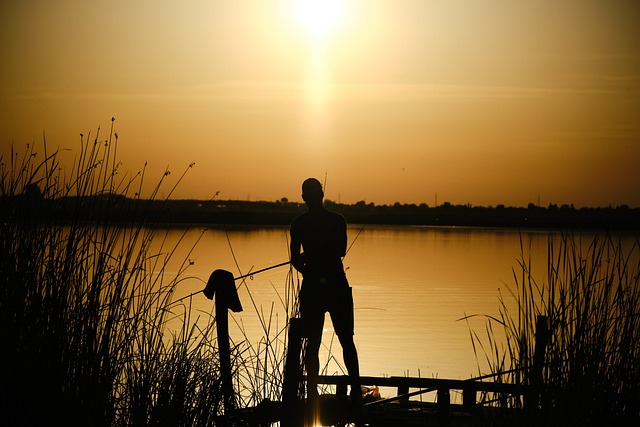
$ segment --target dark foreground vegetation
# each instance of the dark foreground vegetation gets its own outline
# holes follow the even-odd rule
[[[218,345],[215,332],[216,319],[212,315],[191,310],[190,300],[172,304],[172,293],[188,272],[188,259],[183,260],[178,272],[170,273],[165,269],[176,248],[165,246],[163,232],[154,219],[155,196],[159,190],[171,192],[160,178],[150,200],[140,200],[137,196],[145,172],[133,175],[120,171],[116,157],[117,138],[112,131],[107,140],[83,140],[73,169],[61,170],[58,152],[39,154],[31,147],[0,162],[0,342],[4,369],[0,381],[0,426],[218,426],[223,407]],[[255,344],[241,342],[232,346],[233,376],[238,393],[234,402],[239,407],[253,406],[266,398],[276,400],[280,391],[282,340],[272,340],[268,331],[263,342]],[[127,213],[133,222],[124,223],[112,220],[122,214],[120,200],[127,200],[131,208]]]
[[[626,247],[612,237],[599,237],[590,242],[582,242],[572,234],[564,234],[558,241],[549,240],[546,277],[534,277],[531,273],[533,266],[524,243],[520,265],[514,271],[515,284],[501,299],[499,317],[488,318],[486,332],[472,331],[473,348],[488,362],[498,381],[536,387],[539,412],[531,425],[587,426],[614,425],[628,426],[640,424],[640,240]],[[509,405],[519,408],[520,401],[512,400]],[[506,342],[496,337],[506,335]]]
[[[218,345],[214,334],[215,318],[205,313],[193,314],[188,301],[172,305],[173,291],[188,272],[188,258],[173,277],[164,270],[175,249],[156,244],[163,241],[162,226],[169,224],[285,224],[304,207],[284,201],[272,203],[169,201],[154,198],[163,184],[163,177],[149,200],[137,197],[144,174],[118,173],[117,138],[112,131],[105,145],[85,138],[73,170],[61,172],[57,152],[38,157],[33,150],[0,161],[0,336],[4,370],[0,386],[0,426],[222,426],[223,405]],[[500,381],[527,385],[535,382],[540,393],[534,425],[610,425],[637,425],[640,418],[640,246],[624,247],[611,238],[599,238],[585,246],[566,233],[560,241],[550,242],[547,277],[533,277],[524,241],[522,262],[514,271],[515,286],[502,302],[501,317],[488,319],[486,334],[472,331],[472,342],[479,357],[485,357]],[[638,209],[508,208],[474,208],[467,206],[377,206],[362,204],[333,206],[353,223],[637,229]],[[232,364],[236,407],[245,408],[280,399],[287,324],[272,326],[270,317],[257,307],[265,331],[260,343],[232,343]],[[548,343],[543,353],[535,352],[537,316],[544,315],[549,321]],[[281,301],[288,319],[295,313],[296,285],[290,276]],[[522,401],[499,396],[495,399],[482,399],[483,404],[521,407]],[[534,354],[542,354],[540,378],[531,376]],[[517,310],[509,312],[506,298],[515,298]],[[504,329],[506,344],[493,333]]]

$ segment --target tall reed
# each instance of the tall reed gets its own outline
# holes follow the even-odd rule
[[[549,239],[546,278],[534,278],[532,261],[522,242],[522,258],[519,264],[519,272],[514,271],[515,287],[510,295],[514,301],[500,297],[500,316],[487,319],[487,338],[481,339],[477,332],[472,333],[474,347],[483,349],[487,360],[500,381],[531,385],[537,383],[533,369],[536,337],[536,318],[541,315],[547,317],[549,324],[549,337],[542,358],[542,376],[539,391],[537,413],[553,425],[595,425],[607,419],[628,422],[640,420],[640,242],[624,246],[621,240],[608,235],[600,235],[585,243],[578,234],[565,233],[558,237]],[[507,338],[503,341],[495,338],[494,328],[501,328]],[[509,310],[513,305],[517,307],[515,312]],[[522,403],[515,399],[514,406]]]
[[[40,154],[32,145],[23,153],[12,150],[9,158],[0,158],[0,340],[3,350],[4,370],[0,394],[0,425],[89,425],[100,426],[181,425],[198,426],[213,425],[221,410],[220,378],[217,348],[211,330],[213,322],[204,329],[191,326],[189,310],[177,315],[167,309],[174,287],[184,279],[189,262],[185,259],[177,275],[170,277],[164,269],[177,248],[151,245],[163,239],[149,212],[150,204],[165,186],[169,171],[165,172],[147,198],[141,198],[146,168],[136,174],[124,173],[117,158],[118,137],[113,122],[107,138],[80,135],[80,146],[71,168],[63,167],[64,150],[49,151],[45,140]],[[166,332],[167,321],[174,316],[181,317],[183,327],[169,336]],[[133,218],[134,223],[120,223],[117,218]]]

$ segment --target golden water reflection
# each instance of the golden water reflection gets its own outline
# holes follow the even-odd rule
[[[487,371],[484,355],[475,356],[470,337],[470,328],[482,336],[486,335],[484,315],[497,316],[499,312],[499,297],[500,291],[510,303],[509,290],[515,288],[514,271],[521,274],[517,261],[521,259],[521,241],[527,255],[531,254],[534,277],[541,281],[545,279],[548,239],[560,237],[557,232],[467,228],[350,226],[349,243],[353,243],[344,261],[353,291],[355,304],[355,340],[359,353],[362,374],[370,376],[391,376],[404,375],[446,378],[468,378]],[[212,271],[219,268],[231,271],[237,276],[288,260],[288,227],[272,227],[267,228],[208,229],[190,257],[193,263],[186,274],[191,277],[180,284],[174,299],[202,289]],[[284,304],[290,267],[281,267],[235,283],[245,311],[231,315],[230,336],[236,343],[245,339],[259,341],[264,335],[264,323],[273,331],[284,329],[286,322]],[[327,315],[321,360],[327,361],[327,374],[341,373],[339,365],[330,358],[331,353],[341,363],[341,351]],[[191,311],[206,319],[214,304],[199,293],[191,299]],[[188,231],[187,241],[199,235],[199,230]],[[460,319],[469,315],[482,315],[465,321]],[[179,253],[173,261],[181,261]],[[589,241],[591,234],[587,234],[584,241]],[[176,237],[183,232],[175,231]]]

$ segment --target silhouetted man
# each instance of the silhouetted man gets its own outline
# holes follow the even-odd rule
[[[342,215],[323,209],[323,191],[321,183],[316,178],[308,178],[302,185],[302,196],[309,210],[296,218],[291,225],[291,264],[304,276],[300,292],[300,311],[308,340],[305,359],[305,366],[307,374],[307,394],[309,399],[315,401],[318,395],[317,387],[319,370],[319,356],[325,313],[329,312],[336,333],[343,349],[343,358],[350,377],[352,398],[359,403],[361,399],[358,354],[353,340],[354,328],[353,301],[350,287],[345,274],[342,259],[346,255],[347,243],[347,230],[346,221]]]

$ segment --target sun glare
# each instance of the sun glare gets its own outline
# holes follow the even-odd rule
[[[343,6],[341,0],[297,0],[295,10],[297,18],[301,23],[310,33],[313,38],[324,38],[328,33],[337,23],[341,18]]]

